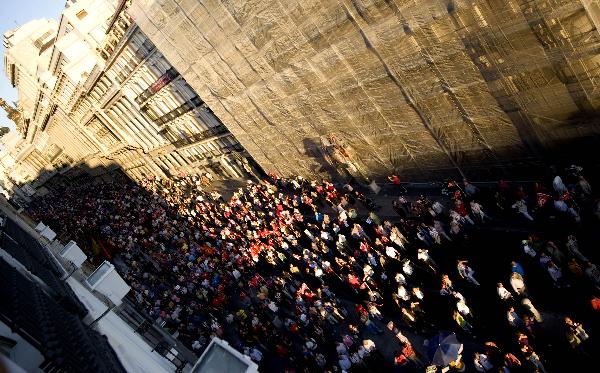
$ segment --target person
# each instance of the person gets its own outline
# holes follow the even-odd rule
[[[599,312],[600,310],[600,298],[594,295],[592,295],[590,301],[591,309],[596,312]]]
[[[563,287],[564,283],[563,284],[563,279],[562,270],[555,264],[551,261],[548,264],[547,270],[553,282],[556,287]]]
[[[440,201],[437,200],[433,202],[431,207],[435,214],[435,216],[441,216],[444,212],[444,207]]]
[[[539,311],[538,311],[532,303],[528,298],[524,298],[520,301],[524,309],[527,310],[530,315],[534,317],[535,321],[539,323],[543,322],[543,318]]]
[[[417,252],[417,258],[427,265],[430,270],[434,273],[437,273],[437,269],[438,267],[434,260],[433,260],[429,254],[427,249],[420,248]]]
[[[154,320],[163,320],[170,333],[177,331],[182,344],[201,352],[213,335],[222,337],[265,367],[271,366],[274,358],[291,369],[316,371],[377,370],[377,355],[369,357],[370,347],[355,342],[381,331],[379,320],[396,320],[401,316],[407,326],[415,330],[447,328],[446,322],[453,322],[472,337],[499,317],[509,317],[508,306],[515,306],[512,324],[493,325],[491,331],[504,335],[522,331],[518,341],[520,348],[539,343],[536,318],[541,321],[541,314],[525,296],[525,277],[535,283],[539,272],[537,268],[525,273],[519,263],[511,263],[510,286],[496,296],[490,291],[472,293],[478,303],[467,302],[459,291],[462,284],[453,284],[447,275],[421,270],[423,266],[410,263],[417,257],[420,263],[434,252],[424,252],[418,233],[435,248],[440,268],[455,263],[458,253],[449,246],[476,254],[473,243],[488,237],[478,226],[473,226],[464,240],[458,236],[453,244],[435,238],[441,231],[434,221],[447,222],[460,229],[469,222],[456,211],[442,208],[447,203],[457,203],[450,198],[440,201],[441,209],[424,196],[419,197],[410,216],[392,222],[371,214],[369,224],[352,200],[356,192],[351,188],[338,189],[330,182],[273,176],[235,190],[230,200],[213,198],[212,190],[198,190],[197,179],[146,180],[139,183],[92,185],[67,187],[64,195],[52,195],[34,208],[40,218],[58,220],[65,227],[76,227],[71,233],[82,242],[96,237],[120,249],[117,254],[127,267],[122,276],[131,285],[134,302]],[[548,238],[532,238],[528,241],[536,259],[523,264],[551,260],[563,271],[570,258],[584,262],[567,248],[562,261],[551,252],[544,256],[536,254],[553,248],[542,245]],[[590,307],[591,287],[581,286],[566,298]],[[502,352],[487,348],[481,352],[497,369],[502,367]],[[340,333],[346,319],[356,319],[345,310],[355,307],[361,322]],[[499,307],[474,307],[506,296],[507,291],[513,298]],[[514,200],[510,189],[501,191],[507,205],[526,196],[521,188]],[[545,311],[555,313],[556,304],[563,300],[561,293],[545,304]],[[584,275],[592,281],[597,276],[591,264],[580,264]],[[566,231],[572,227],[567,216],[556,216],[557,225]],[[552,360],[558,360],[565,351],[560,344],[553,344]],[[458,189],[455,197],[463,207],[472,200]],[[498,263],[482,260],[478,271],[487,271]],[[411,361],[406,341],[400,343],[399,352]],[[392,322],[392,334],[378,336],[378,343],[399,334]],[[430,293],[431,285],[441,281],[440,296]],[[555,339],[553,328],[544,328],[549,341]],[[583,334],[574,327],[568,330],[581,341]],[[483,322],[469,323],[472,312]],[[469,265],[465,262],[462,270],[468,280]],[[536,356],[526,351],[529,362],[535,363]],[[493,258],[511,259],[499,251]],[[497,272],[490,270],[486,278]]]
[[[567,327],[572,333],[575,337],[577,337],[580,342],[581,343],[586,342],[589,338],[589,336],[581,324],[572,320],[569,316],[565,316],[564,320]]]
[[[472,197],[473,196],[478,192],[478,189],[466,179],[463,179],[464,190],[467,195]]]
[[[343,371],[347,372],[351,369],[352,365],[352,363],[347,355],[340,355],[339,358],[338,362],[339,366],[342,370]]]
[[[553,180],[553,187],[555,191],[559,194],[562,194],[566,192],[568,190],[563,182],[561,177],[557,175]]]
[[[510,281],[511,286],[516,294],[523,296],[526,295],[526,287],[523,278],[520,274],[516,272],[512,272],[511,274]]]
[[[523,329],[525,325],[523,319],[516,313],[515,308],[511,306],[508,311],[507,314],[507,319],[510,326],[517,329]]]
[[[459,313],[463,316],[468,318],[472,317],[472,315],[469,307],[467,306],[465,301],[464,298],[458,299],[456,306]]]
[[[521,351],[525,358],[531,363],[533,367],[537,372],[544,373],[548,373],[543,364],[538,354],[528,345],[522,347]]]
[[[440,294],[444,296],[447,296],[454,292],[454,289],[453,284],[451,280],[447,274],[443,274],[442,277],[441,285]]]
[[[472,329],[472,327],[470,323],[457,311],[459,310],[454,310],[453,315],[453,319],[457,324],[460,327],[467,333],[471,333]]]
[[[530,215],[526,202],[522,199],[520,199],[511,206],[512,208],[517,210],[520,214],[530,221],[534,221],[534,218]]]
[[[462,221],[466,221],[470,224],[473,225],[475,224],[471,217],[470,216],[467,209],[466,209],[465,205],[462,200],[456,198],[455,203],[455,207],[454,211],[458,214],[458,218]]]
[[[422,368],[424,365],[423,361],[421,360],[414,349],[412,345],[408,339],[405,339],[403,343],[402,351],[401,351],[404,356],[409,360],[418,368]]]
[[[483,207],[478,203],[472,200],[471,202],[470,200],[470,204],[471,212],[472,210],[474,216],[478,217],[483,223],[485,219],[491,220],[491,218],[483,211]]]
[[[585,178],[583,175],[579,175],[577,185],[584,197],[590,197],[592,194],[592,188],[590,184]]]
[[[513,354],[509,352],[504,355],[504,359],[503,362],[505,367],[511,372],[520,368],[522,365],[521,361]],[[513,370],[510,369],[512,368]]]
[[[393,355],[394,355],[394,365],[399,366],[405,366],[408,362],[408,360],[406,356],[401,352],[396,350]]]
[[[457,267],[459,275],[463,278],[477,286],[480,286],[480,284],[474,277],[474,270],[469,266],[467,265],[468,261],[464,260],[458,260],[457,263]]]
[[[502,283],[498,283],[497,286],[497,292],[501,300],[506,301],[514,300],[513,299],[513,297],[511,293],[506,289]]]
[[[518,273],[523,279],[525,276],[525,272],[521,264],[515,261],[511,261],[511,272],[513,272]],[[525,243],[528,241],[524,241]]]
[[[394,175],[388,176],[388,180],[392,182],[392,183],[402,194],[406,193],[406,189],[401,185],[401,180],[398,175],[392,174]]]
[[[475,367],[478,372],[487,372],[492,370],[494,366],[491,362],[487,355],[483,353],[476,352],[474,355],[474,360],[473,362]]]
[[[244,353],[247,355],[251,357],[251,359],[257,363],[260,363],[263,358],[263,354],[262,353],[258,348],[255,347],[250,350]]]
[[[578,260],[584,263],[588,261],[588,259],[580,252],[578,243],[577,239],[575,235],[569,234],[571,235],[568,235],[566,244],[567,252],[572,256]]]

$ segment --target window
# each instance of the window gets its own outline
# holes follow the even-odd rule
[[[77,18],[81,20],[82,19],[87,16],[88,13],[83,9],[76,14]]]

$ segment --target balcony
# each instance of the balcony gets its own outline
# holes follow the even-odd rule
[[[223,126],[214,127],[196,134],[190,136],[186,138],[178,140],[171,144],[177,148],[180,148],[204,140],[221,135],[225,134],[229,131]]]
[[[154,120],[154,121],[159,127],[167,123],[200,106],[205,103],[197,96],[189,102],[187,102],[169,112]]]

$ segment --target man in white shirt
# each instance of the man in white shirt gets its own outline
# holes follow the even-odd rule
[[[395,281],[400,285],[404,285],[406,284],[406,280],[404,275],[401,273],[396,273],[395,277]]]
[[[390,246],[387,246],[386,249],[386,255],[391,258],[393,259],[397,259],[398,255],[398,251],[394,248]]]
[[[366,340],[363,340],[363,346],[366,350],[369,354],[370,353],[376,349],[376,345],[375,344],[372,340],[368,339],[364,339]]]
[[[498,283],[497,286],[497,292],[499,296],[503,301],[507,301],[513,299],[513,297],[511,293],[504,287],[502,283]]]
[[[471,315],[469,307],[468,307],[463,299],[461,299],[457,302],[456,307],[460,314],[466,317]]]
[[[510,279],[510,283],[513,289],[518,295],[522,295],[525,293],[526,289],[523,279],[521,275],[515,272],[513,272]]]

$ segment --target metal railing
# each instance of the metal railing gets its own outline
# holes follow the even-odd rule
[[[126,323],[152,347],[152,351],[156,351],[160,355],[169,361],[176,367],[178,372],[182,372],[188,363],[192,367],[198,358],[198,357],[178,340],[166,332],[146,315],[142,313],[137,309],[137,305],[130,299],[124,298],[122,304],[114,310]]]

